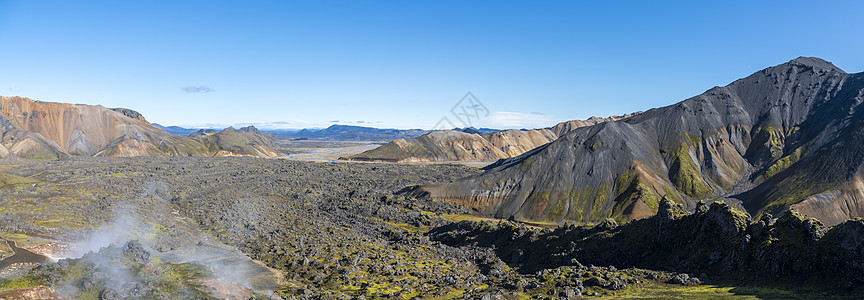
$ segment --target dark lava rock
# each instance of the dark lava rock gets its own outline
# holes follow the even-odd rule
[[[582,294],[582,289],[573,289],[570,288],[566,289],[558,295],[563,299],[576,299],[576,297],[580,297]]]
[[[682,273],[674,276],[668,281],[669,283],[683,285],[698,285],[702,282],[696,277],[692,277],[687,274]]]
[[[99,300],[121,300],[126,298],[119,293],[111,289],[103,289],[99,294]]]
[[[103,278],[103,273],[99,272],[94,272],[85,276],[83,280],[82,279],[81,287],[85,290],[91,290],[100,286],[100,282]]]
[[[151,254],[147,251],[144,248],[138,240],[133,240],[126,243],[123,248],[123,254],[128,258],[134,262],[145,264],[149,263]]]

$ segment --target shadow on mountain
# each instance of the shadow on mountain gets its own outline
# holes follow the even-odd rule
[[[525,224],[507,221],[497,223],[463,221],[432,229],[429,234],[432,239],[453,246],[469,246],[490,247],[506,263],[524,275],[562,266],[580,266],[584,264],[622,268],[639,268],[696,274],[711,279],[719,284],[733,286],[742,294],[764,292],[754,288],[737,288],[742,283],[780,283],[787,286],[845,293],[852,292],[864,282],[864,219],[852,220],[827,229],[818,221],[790,211],[778,218],[763,213],[757,220],[751,220],[750,216],[722,202],[698,205],[694,213],[686,213],[681,206],[664,199],[656,216],[620,225],[610,218],[594,226],[562,226],[554,230],[531,228]]]

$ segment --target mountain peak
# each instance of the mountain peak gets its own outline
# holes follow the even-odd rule
[[[829,62],[817,57],[806,57],[802,56],[788,62],[783,65],[789,65],[796,66],[794,65],[810,67],[814,69],[831,70],[839,71],[845,73],[843,70]]]
[[[261,132],[255,127],[251,125],[244,127],[236,130],[240,132],[241,132],[257,134],[261,134]]]

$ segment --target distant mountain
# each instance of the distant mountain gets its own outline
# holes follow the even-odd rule
[[[287,135],[294,134],[302,130],[300,129],[266,129],[262,131],[278,135]]]
[[[329,127],[321,130],[309,129],[304,129],[292,134],[281,134],[279,135],[287,138],[304,139],[340,140],[344,141],[390,141],[402,138],[412,138],[424,134],[429,131],[418,129],[399,130],[401,129],[383,129],[368,127],[345,125],[332,125]]]
[[[495,130],[484,134],[479,130],[472,128],[453,130],[434,131],[412,139],[398,139],[374,149],[348,157],[343,158],[348,160],[363,161],[412,162],[453,161],[488,161],[514,157],[555,140],[560,136],[576,128],[629,117],[633,115],[625,115],[606,118],[599,118],[593,117],[587,120],[575,120],[560,123],[553,127],[530,130],[518,130],[514,129],[499,131]]]
[[[700,200],[723,199],[752,213],[781,213],[790,208],[833,226],[849,218],[864,217],[864,139],[864,73],[849,74],[822,59],[802,57],[786,63],[766,69],[722,87],[715,87],[700,95],[670,106],[654,109],[630,118],[574,129],[553,142],[511,159],[502,160],[488,167],[484,173],[453,182],[418,187],[411,192],[468,205],[482,215],[536,222],[559,223],[563,221],[594,222],[610,217],[622,221],[642,218],[656,214],[659,201],[664,196],[692,210]]]
[[[276,149],[271,133],[263,133],[253,126],[249,126],[238,129],[230,127],[218,132],[212,131],[198,137],[207,147],[213,156],[221,157],[224,156],[242,156],[265,157],[275,157],[283,155]]]
[[[157,123],[152,123],[150,124],[165,131],[171,134],[182,136],[186,136],[199,130],[197,129],[185,128],[177,126],[164,126]]]
[[[455,131],[459,131],[472,134],[486,134],[501,131],[500,129],[482,128],[467,127],[463,128],[456,128],[452,129]]]
[[[63,159],[76,156],[223,156],[227,153],[218,147],[211,147],[208,141],[172,135],[152,125],[139,113],[129,109],[119,108],[111,109],[100,106],[36,101],[21,97],[0,97],[0,156],[11,154],[28,159],[47,160]],[[254,134],[231,140],[237,147],[226,150],[233,155],[274,156],[279,151],[246,152],[242,145],[261,144]]]
[[[213,129],[200,129],[187,135],[188,137],[197,138],[205,137],[220,132],[220,131]]]

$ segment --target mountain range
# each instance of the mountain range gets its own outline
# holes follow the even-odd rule
[[[199,131],[201,129],[186,128],[178,126],[164,126],[158,123],[152,123],[150,124],[165,131],[172,134],[182,136],[186,136],[195,132]]]
[[[484,133],[470,128],[459,130],[449,130],[433,131],[418,137],[409,139],[398,139],[371,150],[344,158],[348,160],[361,161],[406,162],[475,161],[486,161],[514,157],[555,140],[564,134],[578,128],[613,120],[617,120],[634,116],[631,114],[602,118],[593,117],[586,120],[573,120],[560,123],[552,127],[528,130],[520,130],[514,129]]]
[[[37,101],[21,97],[0,97],[0,156],[14,155],[19,157],[38,160],[51,160],[64,159],[74,156],[119,156],[123,157],[142,156],[242,156],[273,157],[282,155],[273,146],[272,141],[251,129],[244,131],[226,130],[207,137],[195,138],[172,135],[152,125],[138,112],[123,108],[106,108],[101,106]]]
[[[767,213],[778,214],[790,208],[821,221],[830,226],[851,218],[864,216],[864,112],[864,73],[850,74],[819,58],[801,57],[792,61],[762,70],[723,87],[715,87],[702,94],[669,106],[653,109],[632,117],[574,129],[552,142],[531,150],[517,157],[501,160],[485,168],[485,172],[456,181],[415,187],[409,192],[468,205],[481,215],[540,223],[595,222],[609,218],[624,221],[644,218],[656,214],[661,198],[667,198],[692,210],[701,201],[724,200],[753,214]]]
[[[327,140],[350,141],[373,141],[388,142],[396,139],[416,137],[429,132],[421,129],[384,129],[360,126],[334,124],[324,129],[303,129],[295,133],[276,133],[281,137],[295,139],[312,139]]]

